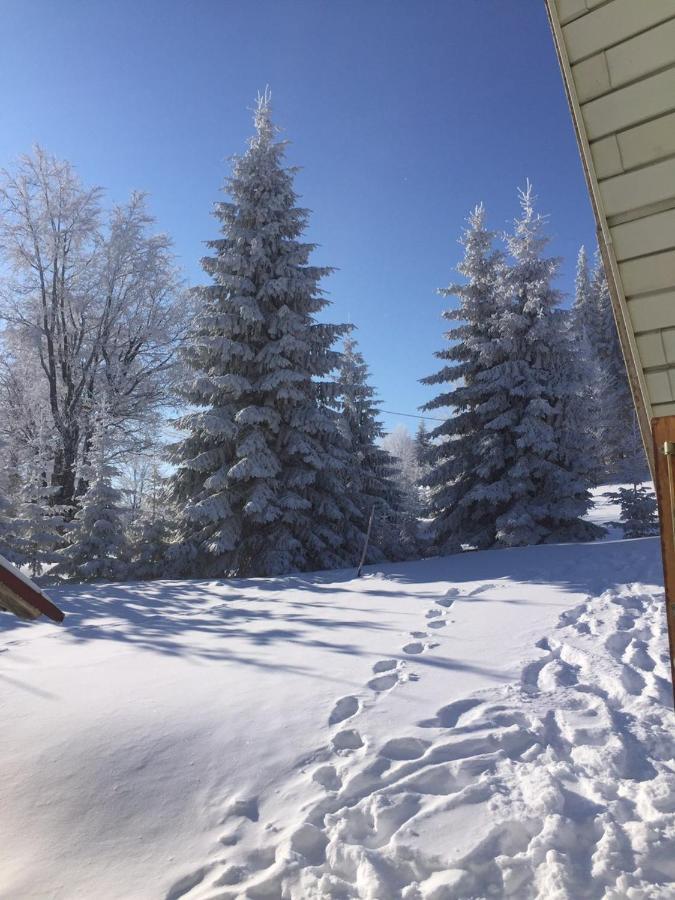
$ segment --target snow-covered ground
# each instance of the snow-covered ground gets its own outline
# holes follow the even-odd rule
[[[483,552],[372,569],[359,581],[352,572],[236,582],[179,582],[71,587],[53,594],[68,614],[64,626],[0,618],[0,897],[15,900],[197,900],[201,898],[428,898],[675,898],[675,717],[672,713],[658,539],[646,539]]]

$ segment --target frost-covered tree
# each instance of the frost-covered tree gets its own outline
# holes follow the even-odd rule
[[[557,541],[592,540],[601,530],[583,519],[591,503],[586,462],[576,449],[574,429],[570,427],[570,410],[578,384],[569,374],[575,362],[569,351],[564,319],[558,307],[561,298],[551,284],[558,267],[558,260],[543,255],[548,240],[543,233],[543,219],[535,212],[532,188],[529,184],[521,194],[521,214],[506,241],[513,261],[504,276],[505,304],[499,318],[500,345],[507,351],[507,359],[497,366],[498,378],[493,386],[511,399],[497,426],[510,437],[505,443],[504,471],[499,483],[502,501],[507,506],[496,519],[497,542],[508,546]]]
[[[213,253],[201,263],[214,282],[195,291],[199,308],[184,356],[189,375],[181,396],[194,409],[176,423],[187,435],[174,446],[173,496],[181,507],[178,537],[172,556],[180,569],[199,574],[271,574],[351,565],[357,560],[360,546],[353,542],[362,513],[348,497],[344,483],[346,455],[333,409],[337,387],[331,377],[340,360],[333,343],[350,329],[316,320],[328,303],[318,284],[331,270],[309,264],[312,245],[301,241],[308,213],[297,205],[293,184],[294,170],[284,167],[285,142],[276,141],[268,94],[257,102],[255,132],[246,153],[235,161],[227,186],[231,199],[216,206],[222,236],[208,243]]]
[[[384,558],[397,559],[407,555],[409,548],[405,547],[405,527],[401,494],[396,483],[397,468],[394,459],[380,444],[384,431],[378,416],[378,402],[375,398],[375,391],[369,382],[369,371],[355,339],[346,337],[338,373],[337,407],[340,417],[340,428],[346,443],[348,461],[344,477],[345,488],[361,513],[360,529],[366,528],[370,512],[374,510],[373,523],[367,560],[376,562]]]
[[[110,439],[127,449],[136,447],[149,422],[154,423],[169,399],[176,370],[176,350],[183,333],[188,307],[181,293],[168,236],[154,233],[144,194],[134,192],[128,202],[103,212],[101,190],[84,186],[72,166],[37,147],[31,155],[22,157],[11,171],[0,171],[0,252],[2,260],[0,294],[0,421],[10,423],[17,439],[29,440],[32,419],[38,413],[49,419],[54,458],[50,476],[57,503],[72,506],[87,485],[77,483],[78,460],[86,459],[92,431],[91,413],[103,392],[108,399],[112,428]]]
[[[69,528],[67,546],[58,551],[59,563],[55,572],[83,580],[94,580],[98,579],[115,580],[123,578],[127,571],[127,546],[121,506],[121,493],[113,484],[116,471],[109,461],[108,431],[111,427],[106,405],[100,405],[94,417],[94,427],[90,454],[83,477],[88,485],[80,506]]]
[[[600,418],[600,375],[598,363],[593,350],[590,335],[595,332],[597,311],[593,302],[593,294],[586,247],[581,246],[577,258],[574,299],[568,320],[569,353],[574,357],[574,366],[571,373],[578,382],[575,419],[573,425],[577,438],[578,456],[583,455],[588,460],[589,480],[596,484],[603,480],[604,472],[599,424]]]
[[[425,419],[420,419],[415,437],[415,453],[418,466],[422,469],[428,465],[428,458],[432,442],[430,434],[426,426]]]
[[[439,372],[422,380],[424,384],[445,386],[442,392],[423,407],[427,410],[452,409],[449,418],[430,432],[435,439],[428,452],[429,471],[422,479],[431,491],[432,543],[439,552],[455,552],[465,545],[476,548],[492,547],[497,537],[497,518],[508,509],[509,495],[502,485],[514,448],[512,398],[504,369],[509,350],[500,332],[501,320],[505,313],[504,266],[502,254],[493,248],[494,236],[485,226],[485,210],[481,204],[471,212],[461,242],[465,254],[457,268],[464,281],[440,290],[440,295],[457,297],[457,305],[444,312],[442,317],[456,324],[446,333],[450,345],[435,354],[444,364]]]
[[[14,515],[13,496],[16,492],[14,483],[15,479],[15,467],[12,463],[12,455],[5,441],[0,438],[0,555],[14,564],[20,563],[12,547],[13,542],[12,537],[13,533],[12,522]]]
[[[590,272],[583,247],[578,262],[575,298],[573,309],[573,335],[581,358],[585,359],[584,375],[587,380],[587,400],[589,411],[587,429],[593,440],[599,481],[640,481],[647,477],[646,457],[641,439],[625,365],[615,322],[610,295],[601,258],[597,252],[593,271]]]
[[[425,483],[425,479],[430,471],[430,460],[433,446],[433,442],[425,421],[421,418],[415,437],[415,451],[418,473],[418,491],[421,517],[426,517],[431,509],[431,490]]]
[[[170,514],[171,506],[169,502],[167,487],[156,463],[152,463],[147,474],[146,483],[142,492],[142,504],[130,526],[128,540],[130,561],[129,576],[139,579],[153,579],[166,574],[167,556],[172,536],[172,519]]]
[[[606,494],[608,498],[619,504],[620,508],[620,521],[614,524],[621,526],[625,537],[630,538],[653,536],[659,534],[659,522],[656,498],[653,491],[645,485],[636,483],[628,487],[620,486],[617,491]]]
[[[11,548],[12,561],[19,566],[26,566],[34,578],[42,574],[45,566],[58,561],[57,549],[63,544],[64,509],[54,504],[54,495],[58,489],[51,486],[49,476],[52,463],[52,456],[48,447],[42,422],[23,468],[21,485],[16,502],[14,515],[6,519],[8,530],[7,541]]]
[[[405,425],[399,424],[390,432],[386,434],[382,441],[382,448],[388,452],[395,462],[394,474],[399,490],[403,497],[405,507],[416,515],[419,513],[419,498],[418,485],[420,477],[415,441]]]
[[[6,494],[0,488],[0,555],[16,565],[20,565],[21,561],[14,548],[14,531],[12,525],[12,521],[14,518],[12,506],[10,500]]]

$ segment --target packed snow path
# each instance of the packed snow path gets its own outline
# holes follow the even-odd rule
[[[382,568],[357,581],[349,573],[225,583],[185,582],[70,588],[55,598],[68,612],[67,628],[0,619],[0,708],[7,726],[0,734],[0,898],[196,900],[200,898],[426,898],[675,898],[675,720],[671,708],[658,542],[646,540],[477,553]]]

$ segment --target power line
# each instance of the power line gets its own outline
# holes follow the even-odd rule
[[[419,415],[393,411],[385,410],[380,410],[379,412],[391,415],[395,415],[415,418],[419,419],[424,420],[428,419],[432,421],[444,422],[447,420],[431,416],[423,416]]]

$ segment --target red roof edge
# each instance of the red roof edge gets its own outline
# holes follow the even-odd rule
[[[30,584],[27,579],[20,578],[0,562],[0,581],[27,603],[53,621],[59,623],[64,620],[64,613],[54,604],[48,598],[40,589]]]

